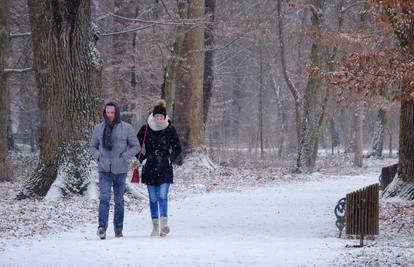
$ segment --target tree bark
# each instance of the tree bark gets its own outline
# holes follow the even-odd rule
[[[397,196],[402,199],[414,200],[414,137],[413,133],[414,129],[414,101],[403,100],[401,104],[400,115],[400,125],[399,148],[399,153],[398,176],[394,180],[384,191],[384,197],[393,197]]]
[[[100,86],[101,63],[95,46],[99,36],[92,30],[90,1],[82,1],[62,0],[48,1],[28,0],[29,15],[31,24],[35,74],[37,87],[39,91],[40,117],[40,155],[38,167],[19,194],[18,199],[29,197],[34,195],[45,196],[55,179],[63,193],[82,193],[86,189],[92,169],[91,165],[92,161],[88,151],[89,136],[98,117]]]
[[[178,84],[177,77],[182,62],[182,50],[186,27],[182,25],[178,25],[176,28],[176,37],[173,45],[171,49],[171,58],[167,64],[164,71],[164,76],[163,83],[161,89],[161,98],[165,100],[167,104],[167,112],[170,117],[174,119],[176,89]],[[188,4],[184,1],[177,1],[178,14],[181,19],[185,19],[187,16],[188,8]]]
[[[369,157],[374,156],[372,157],[380,158],[382,157],[383,147],[385,136],[385,132],[387,125],[387,114],[385,110],[381,108],[378,112],[377,119],[375,125],[373,137],[372,142],[372,146],[371,151],[368,156]]]
[[[413,135],[414,127],[414,102],[412,98],[412,92],[411,94],[411,98],[405,99],[401,101],[400,114],[400,124],[399,147],[399,154],[398,175],[396,179],[385,189],[384,194],[387,197],[397,196],[402,199],[414,200],[414,133]],[[414,19],[412,16],[408,16],[409,20],[408,27],[400,28],[402,26],[393,24],[396,36],[398,37],[401,47],[407,48],[406,56],[412,58],[414,55]],[[412,81],[409,80],[404,82],[401,89],[403,93],[411,92],[407,88]],[[403,9],[402,12],[405,15],[413,11],[409,9]],[[387,16],[392,16],[392,14],[387,14]]]
[[[263,33],[261,37],[262,38],[259,42],[259,57],[260,61],[259,74],[259,104],[258,106],[259,110],[258,123],[260,147],[260,157],[263,158],[264,154],[263,130],[263,39]]]
[[[314,167],[313,157],[315,142],[315,132],[317,128],[315,117],[316,98],[320,87],[320,78],[310,73],[308,80],[303,101],[303,110],[299,145],[297,163],[297,172],[312,172]],[[322,12],[324,0],[314,0],[311,7],[312,13],[311,19],[313,30],[312,34],[311,61],[312,65],[319,66],[321,61],[321,29],[323,16]]]
[[[399,165],[398,174],[401,179],[405,182],[414,183],[414,120],[414,101],[402,101],[401,105],[400,124],[400,134],[399,157]]]
[[[319,115],[318,121],[313,132],[312,140],[313,146],[313,151],[310,165],[310,169],[313,169],[315,165],[319,146],[320,133],[323,126],[325,122],[326,110],[328,105],[328,101],[330,96],[330,92],[327,88],[325,94],[322,100],[321,109]],[[343,24],[343,0],[340,0],[336,8],[338,13],[338,32],[341,32]],[[335,46],[331,55],[326,52],[324,56],[326,59],[332,61],[336,59],[337,54],[338,46]],[[331,67],[329,68],[332,70],[334,69]]]
[[[282,2],[283,1],[279,0],[277,2],[278,31],[279,45],[281,57],[281,64],[283,77],[286,83],[288,88],[292,95],[294,101],[295,107],[295,115],[296,131],[296,135],[298,146],[300,141],[301,117],[302,116],[301,111],[301,101],[299,92],[293,83],[289,76],[286,63],[286,56],[284,38],[283,25]]]
[[[177,90],[175,94],[174,113],[174,121],[182,141],[184,155],[196,150],[203,144],[203,91],[204,69],[204,30],[203,26],[196,26],[192,25],[187,27],[182,49],[183,61],[179,69]],[[205,4],[203,0],[193,0],[188,5],[188,13],[187,18],[192,19],[199,19],[204,17]]]
[[[10,9],[10,0],[0,0],[0,67],[0,134],[0,181],[5,181],[10,179],[9,167],[7,158],[8,154],[7,129],[8,124],[9,106],[9,100],[7,84],[7,75],[4,70],[5,70],[7,62],[7,55],[9,34],[8,25],[8,20]]]
[[[362,167],[363,165],[363,113],[363,109],[362,104],[359,103],[356,108],[354,115],[355,138],[354,149],[354,158],[353,165],[357,167]]]
[[[333,117],[332,116],[329,122],[329,124],[331,139],[331,150],[332,156],[334,153],[334,148],[339,145],[340,145],[339,134],[337,130],[335,125],[335,121]]]
[[[213,73],[213,62],[214,54],[211,48],[213,47],[214,43],[213,27],[211,23],[206,28],[204,36],[204,44],[207,49],[205,53],[204,70],[203,93],[203,111],[204,117],[203,122],[206,123],[208,118],[208,114],[212,92],[214,78]],[[209,19],[210,22],[214,21],[215,12],[216,4],[216,0],[205,0],[205,11],[206,15]]]

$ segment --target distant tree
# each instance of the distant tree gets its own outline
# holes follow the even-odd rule
[[[10,180],[9,174],[9,170],[7,157],[8,153],[7,128],[8,124],[9,104],[9,97],[7,85],[7,74],[5,70],[7,62],[7,56],[9,33],[8,21],[10,12],[10,0],[0,0],[0,67],[0,181]]]

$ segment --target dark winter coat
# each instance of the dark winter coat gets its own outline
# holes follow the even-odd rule
[[[141,127],[137,135],[140,144],[142,144],[146,127],[147,127],[147,134],[144,145],[145,149],[145,155],[139,154],[136,155],[142,163],[146,159],[145,164],[142,169],[142,183],[153,185],[159,185],[163,183],[173,183],[173,171],[172,162],[178,157],[181,152],[181,147],[178,135],[174,127],[169,122],[169,126],[163,130],[159,131],[153,131],[147,124]]]

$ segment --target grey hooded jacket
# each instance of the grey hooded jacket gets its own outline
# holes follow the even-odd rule
[[[108,150],[103,147],[103,134],[105,126],[105,122],[102,122],[96,125],[90,143],[90,150],[94,159],[98,161],[98,172],[110,172],[114,174],[127,173],[128,171],[128,160],[134,156],[139,152],[139,145],[138,140],[131,125],[122,121],[120,123],[116,124],[112,130],[112,150]]]

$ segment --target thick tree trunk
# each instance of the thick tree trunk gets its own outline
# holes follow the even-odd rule
[[[39,91],[39,102],[41,111],[40,132],[40,154],[39,165],[18,196],[19,199],[35,195],[45,196],[52,184],[56,181],[63,193],[81,193],[86,189],[91,173],[91,158],[88,151],[90,133],[97,119],[100,93],[100,79],[101,63],[95,47],[98,36],[92,31],[90,1],[72,1],[68,0],[50,1],[29,0],[28,4],[32,33],[32,39],[34,51],[34,66],[37,86]]]
[[[414,101],[402,101],[401,105],[400,118],[400,132],[399,155],[399,167],[398,174],[401,179],[405,182],[414,183],[414,120]]]
[[[192,152],[201,146],[203,141],[203,95],[204,61],[204,30],[203,26],[190,25],[187,29],[182,48],[183,61],[180,67],[178,75],[178,84],[175,95],[174,114],[174,121],[182,142],[184,153]],[[203,0],[192,0],[188,6],[188,19],[199,19],[204,17],[205,4]]]
[[[5,67],[6,69],[7,58],[8,40],[9,36],[8,25],[8,20],[10,8],[10,0],[0,0],[0,67],[0,133],[0,181],[5,181],[10,179],[9,174],[9,170],[7,158],[8,153],[7,130],[8,122],[9,106],[9,102],[6,73],[4,71]]]
[[[400,198],[413,200],[414,198],[414,124],[414,101],[403,100],[401,104],[400,115],[400,125],[399,148],[399,154],[398,177],[388,186],[384,192],[384,197],[392,197],[397,196]]]
[[[398,176],[386,189],[384,193],[387,197],[397,196],[403,199],[407,199],[414,200],[414,119],[414,102],[412,98],[412,92],[409,99],[402,100],[400,110],[400,125],[399,148],[399,155]],[[412,58],[414,55],[414,20],[412,16],[406,16],[412,20],[406,25],[410,25],[402,29],[398,29],[399,25],[393,25],[396,34],[400,42],[400,46],[407,48],[407,56]],[[406,93],[410,92],[407,87],[410,84],[403,84],[402,91]],[[407,9],[402,10],[405,16],[413,10]],[[410,80],[405,83],[412,83]],[[390,13],[388,16],[392,16]]]
[[[303,110],[299,146],[298,150],[297,167],[297,172],[312,172],[314,167],[313,155],[315,147],[315,132],[318,127],[315,120],[315,115],[316,99],[320,85],[320,78],[310,73],[308,80],[303,101]],[[312,13],[311,19],[313,28],[312,39],[313,41],[311,49],[311,63],[315,66],[319,66],[321,61],[321,30],[323,14],[321,14],[323,7],[323,0],[313,0]]]

